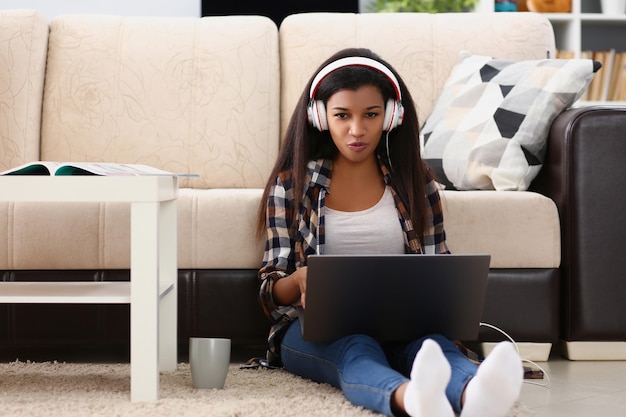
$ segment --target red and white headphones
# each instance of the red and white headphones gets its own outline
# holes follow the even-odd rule
[[[393,86],[396,94],[396,99],[389,99],[386,104],[383,126],[383,130],[388,132],[402,124],[404,114],[400,86],[395,76],[388,68],[378,61],[364,57],[346,57],[333,62],[324,67],[316,76],[313,80],[310,91],[310,97],[309,105],[307,110],[309,123],[321,131],[328,130],[328,125],[326,109],[323,100],[315,100],[315,95],[320,84],[329,74],[338,69],[350,66],[360,66],[370,68],[378,71],[387,77]]]

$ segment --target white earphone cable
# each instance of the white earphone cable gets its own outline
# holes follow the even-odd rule
[[[389,131],[386,131],[386,149],[387,157],[389,165],[390,171],[393,171],[393,167],[392,165],[390,152],[389,147]]]
[[[525,379],[524,382],[530,385],[535,385],[546,388],[550,386],[550,378],[548,373],[540,366],[536,363],[530,360],[522,358],[522,362],[528,363],[534,366],[540,370],[546,378],[546,383],[544,384],[539,383],[531,382]],[[514,339],[501,329],[493,325],[483,322],[479,322],[480,326],[488,327],[499,332],[505,336],[508,340],[512,342],[519,355],[520,353],[519,347]]]

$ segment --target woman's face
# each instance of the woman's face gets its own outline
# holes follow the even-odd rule
[[[339,90],[330,97],[326,104],[326,108],[329,130],[333,141],[339,151],[338,158],[342,158],[353,163],[361,162],[376,158],[375,151],[382,136],[385,104],[382,94],[376,86],[367,85],[354,90]]]

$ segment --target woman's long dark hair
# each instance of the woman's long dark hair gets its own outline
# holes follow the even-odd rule
[[[320,70],[330,63],[345,57],[366,57],[383,63],[396,77],[400,86],[404,111],[403,123],[388,134],[389,154],[387,156],[385,131],[376,151],[391,169],[392,185],[405,205],[419,239],[423,242],[424,230],[428,217],[426,193],[426,184],[431,178],[429,171],[421,159],[419,143],[419,126],[415,104],[404,82],[393,68],[380,57],[368,49],[360,48],[348,48],[338,52],[323,63],[309,80],[294,109],[276,162],[264,190],[258,212],[257,232],[261,237],[265,232],[267,225],[267,202],[271,187],[275,185],[276,179],[281,172],[289,169],[293,169],[293,188],[296,192],[296,200],[291,211],[292,218],[290,224],[296,228],[296,218],[301,203],[298,198],[297,190],[304,191],[307,164],[311,160],[322,158],[334,159],[338,152],[328,131],[321,132],[308,123],[307,114],[310,87],[315,76]],[[316,91],[316,99],[326,102],[336,92],[343,89],[355,90],[363,86],[372,85],[380,90],[385,101],[396,98],[394,89],[387,77],[376,70],[359,66],[351,66],[338,69],[329,74],[320,84]]]

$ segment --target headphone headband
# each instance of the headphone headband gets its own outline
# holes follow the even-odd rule
[[[338,69],[349,66],[359,66],[373,69],[384,75],[392,84],[396,95],[395,99],[388,99],[385,107],[385,111],[383,123],[383,130],[388,132],[402,124],[404,113],[404,109],[402,105],[401,89],[397,79],[390,69],[378,61],[364,57],[346,57],[334,61],[322,68],[314,78],[310,88],[309,103],[307,110],[307,117],[310,124],[321,131],[328,130],[328,124],[325,106],[323,101],[315,99],[315,95],[320,84],[329,74]]]
[[[400,87],[397,79],[393,73],[384,65],[378,61],[364,57],[345,57],[332,62],[320,70],[312,82],[310,92],[309,99],[314,99],[317,89],[324,78],[337,69],[348,66],[361,66],[374,69],[385,75],[393,85],[397,100],[401,101],[402,100]]]

